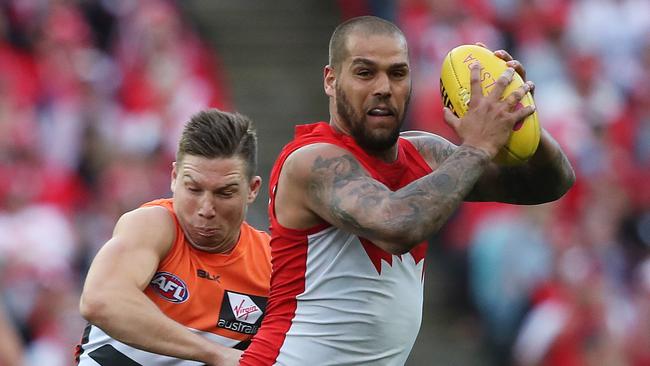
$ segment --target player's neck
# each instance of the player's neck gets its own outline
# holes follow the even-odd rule
[[[387,163],[390,163],[396,161],[398,157],[398,144],[394,143],[390,148],[382,150],[375,150],[364,148],[363,146],[359,145],[367,154],[377,158]],[[330,126],[337,132],[348,136],[352,136],[351,132],[343,125],[333,117],[330,120]]]
[[[398,148],[397,144],[395,144],[390,148],[385,150],[379,151],[370,151],[366,149],[363,150],[368,154],[373,156],[387,163],[391,163],[396,161],[398,157]]]
[[[330,125],[337,133],[346,135],[351,136],[351,134],[349,130],[343,126],[341,124],[333,115],[330,119],[329,123]]]

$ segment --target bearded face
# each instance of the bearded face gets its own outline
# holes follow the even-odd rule
[[[393,105],[389,97],[374,96],[366,103],[359,108],[355,108],[353,104],[342,87],[336,85],[336,105],[338,114],[342,122],[346,124],[351,135],[360,147],[371,152],[380,152],[388,150],[397,142],[410,99],[410,89],[403,106],[399,108]],[[370,120],[378,119],[385,120],[385,123],[375,124]]]

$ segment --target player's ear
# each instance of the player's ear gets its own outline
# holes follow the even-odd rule
[[[247,199],[247,203],[249,204],[253,202],[256,198],[258,194],[261,187],[262,179],[260,176],[255,176],[250,179],[249,184],[249,191]]]
[[[325,92],[329,97],[333,97],[335,95],[335,91],[336,77],[334,68],[329,65],[325,65],[323,73],[324,87]]]
[[[177,162],[173,162],[172,164],[171,177],[171,181],[170,188],[173,193],[175,188],[175,185],[178,174],[177,170],[178,168]]]

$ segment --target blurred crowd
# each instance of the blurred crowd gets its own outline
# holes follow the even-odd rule
[[[370,0],[338,1],[342,18],[372,13],[396,22],[409,38],[414,83],[408,127],[432,131],[458,142],[452,131],[443,123],[438,78],[444,54],[457,45],[481,41],[492,49],[506,49],[526,67],[529,79],[536,83],[535,101],[542,125],[556,137],[570,157],[578,177],[576,186],[557,203],[527,207],[480,203],[463,205],[442,233],[433,239],[433,265],[444,265],[447,304],[461,316],[476,314],[487,351],[492,358],[486,365],[557,365],[650,366],[650,15],[650,0]],[[145,201],[168,194],[170,164],[183,120],[206,106],[232,109],[228,86],[214,51],[206,46],[175,3],[159,0],[7,0],[0,2],[0,175],[0,320],[15,326],[24,365],[69,365],[83,326],[77,308],[79,290],[89,261],[109,236],[117,216]],[[9,341],[0,328],[0,354]]]
[[[362,9],[390,17],[404,30],[409,41],[414,83],[409,123],[411,128],[433,131],[458,143],[453,131],[443,123],[439,89],[440,64],[448,51],[458,45],[482,42],[492,49],[506,49],[527,68],[527,78],[536,83],[535,99],[541,124],[563,145],[577,173],[577,185],[563,198],[555,203],[529,207],[494,204],[464,204],[442,234],[435,239],[439,263],[447,262],[448,306],[460,308],[459,313],[477,315],[490,359],[485,365],[558,366],[588,365],[609,366],[650,366],[650,15],[650,0],[404,0],[396,2],[367,0],[345,8],[350,17]]]
[[[171,166],[182,124],[192,114],[208,106],[230,109],[228,88],[219,75],[221,69],[212,49],[208,48],[174,3],[154,0],[42,1],[7,0],[0,2],[0,176],[0,309],[17,329],[26,365],[71,365],[73,345],[79,341],[83,327],[77,306],[81,284],[88,264],[99,247],[109,238],[116,219],[121,214],[151,199],[168,195]]]

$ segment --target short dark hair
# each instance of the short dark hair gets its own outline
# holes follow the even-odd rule
[[[247,164],[246,168],[249,179],[253,176],[257,169],[257,140],[255,128],[251,120],[242,114],[225,112],[217,109],[207,109],[194,114],[186,124],[179,141],[176,157],[176,162],[182,162],[184,155],[191,155],[209,158],[227,158],[238,156],[242,158]]]
[[[329,46],[329,57],[328,64],[336,70],[347,56],[346,40],[351,33],[356,32],[360,32],[366,35],[391,35],[401,37],[405,39],[403,32],[394,24],[384,19],[373,16],[361,16],[347,20],[336,27],[330,39]]]

